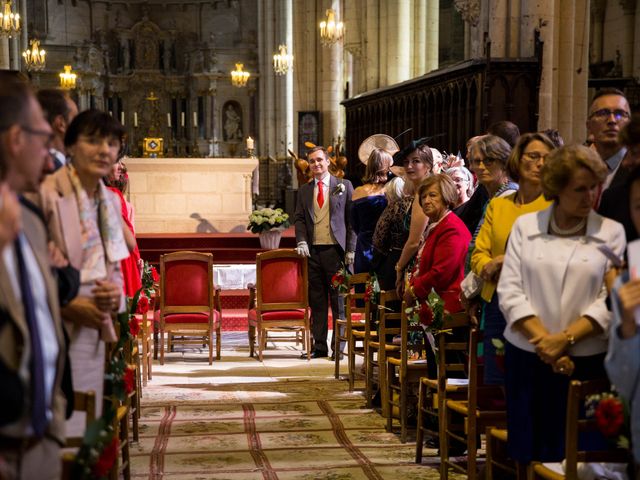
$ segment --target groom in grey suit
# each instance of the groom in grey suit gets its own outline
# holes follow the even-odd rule
[[[350,225],[350,211],[353,188],[351,182],[330,175],[328,171],[330,160],[327,152],[321,145],[308,150],[307,159],[314,179],[299,188],[295,218],[295,228],[298,254],[309,257],[309,302],[312,312],[312,330],[314,341],[312,358],[328,357],[327,341],[328,323],[328,300],[330,299],[335,332],[335,318],[344,318],[344,306],[336,290],[331,287],[331,278],[338,271],[342,264],[351,265],[355,257],[356,236]],[[333,352],[335,356],[342,352]]]

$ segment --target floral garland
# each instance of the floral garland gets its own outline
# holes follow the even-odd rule
[[[145,261],[143,269],[142,286],[130,301],[130,310],[119,314],[115,317],[119,327],[120,335],[110,354],[105,374],[105,396],[110,399],[106,404],[101,417],[93,421],[86,429],[82,444],[76,456],[72,472],[72,478],[80,480],[89,479],[107,479],[116,461],[119,450],[119,439],[115,434],[113,426],[116,416],[119,403],[124,402],[129,394],[133,392],[136,386],[135,369],[126,363],[125,348],[130,348],[130,342],[136,339],[140,330],[140,323],[135,314],[146,314],[150,307],[150,298],[154,292],[153,286],[159,279],[156,269]]]
[[[414,304],[409,306],[405,309],[410,325],[417,325],[422,324],[425,330],[434,334],[438,334],[444,332],[443,328],[445,320],[449,319],[450,315],[445,315],[443,299],[432,289],[426,300],[421,302],[419,299],[416,299]]]
[[[363,299],[365,302],[369,302],[373,305],[378,305],[381,290],[377,274],[372,272],[369,280],[366,285]]]
[[[630,429],[630,419],[628,407],[614,390],[588,396],[585,401],[586,415],[589,418],[595,418],[598,429],[608,440],[614,443],[618,448],[629,449],[630,447],[629,437]]]
[[[337,293],[346,295],[349,291],[349,280],[351,276],[350,272],[344,264],[342,264],[339,270],[332,276],[331,283],[332,288],[336,289],[339,292]]]

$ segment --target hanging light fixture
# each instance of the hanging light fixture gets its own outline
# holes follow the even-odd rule
[[[64,65],[64,72],[59,73],[60,81],[60,87],[63,89],[73,89],[76,87],[76,83],[77,75],[71,72],[71,65]]]
[[[29,71],[38,71],[43,70],[45,64],[45,60],[46,52],[44,49],[40,50],[40,41],[36,39],[32,39],[30,42],[31,48],[23,51],[22,56],[23,56],[26,68]]]
[[[336,22],[334,9],[328,9],[326,12],[326,19],[320,23],[320,31],[321,43],[326,46],[332,45],[343,38],[344,30],[344,26],[343,22]]]
[[[243,71],[243,63],[235,63],[236,69],[230,72],[231,74],[231,81],[234,87],[245,87],[250,77],[250,73],[246,71]]]
[[[2,0],[2,8],[0,12],[0,37],[11,37],[19,32],[21,27],[20,24],[20,16],[18,13],[14,13],[12,9],[12,0]]]
[[[288,54],[286,45],[281,44],[279,47],[279,53],[273,55],[273,66],[275,73],[279,75],[283,75],[287,74],[289,70],[293,68],[293,55]]]

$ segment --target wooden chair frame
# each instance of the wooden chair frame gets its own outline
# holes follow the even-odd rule
[[[85,429],[96,419],[96,393],[92,390],[85,392],[74,391],[74,411],[86,412]],[[61,454],[62,468],[62,479],[71,479],[76,456],[76,452],[66,451],[63,450]],[[65,448],[80,448],[85,437],[67,437],[65,440]]]
[[[610,390],[610,382],[606,379],[581,382],[577,380],[571,381],[568,394],[565,436],[565,475],[560,475],[538,462],[532,462],[527,469],[527,478],[531,480],[540,479],[556,480],[573,479],[578,479],[577,468],[578,462],[628,463],[632,460],[630,451],[626,449],[614,448],[606,450],[596,450],[590,451],[580,450],[578,444],[580,432],[597,431],[596,418],[585,419],[580,417],[587,396]]]
[[[175,333],[184,332],[192,336],[195,332],[206,333],[206,343],[209,349],[209,363],[211,366],[213,359],[213,310],[218,310],[220,317],[216,329],[216,359],[220,360],[221,342],[221,325],[222,321],[220,301],[220,288],[214,288],[213,281],[213,254],[188,251],[181,251],[162,255],[160,261],[160,365],[164,365],[164,337],[165,331],[170,339]],[[166,278],[166,263],[184,260],[189,261],[207,262],[208,276],[208,295],[207,293],[208,303],[204,305],[171,306],[166,304],[165,286]],[[209,311],[208,324],[198,323],[184,323],[174,324],[165,322],[165,316],[173,314],[199,313]],[[195,341],[184,340],[180,343],[195,343],[202,344],[204,339],[199,336]]]
[[[446,389],[442,392],[443,404],[441,429],[439,437],[440,445],[440,475],[442,479],[447,480],[450,468],[460,473],[466,474],[469,480],[475,480],[477,476],[477,451],[479,446],[477,440],[479,433],[484,431],[488,426],[502,427],[506,426],[506,411],[498,410],[486,410],[478,407],[478,398],[499,398],[503,396],[502,388],[495,386],[485,386],[482,382],[483,372],[477,362],[477,348],[480,337],[479,329],[475,326],[470,329],[469,340],[468,383],[466,400],[448,399]],[[467,461],[466,468],[453,462],[449,457],[449,438],[455,439],[467,445]],[[463,433],[457,425],[452,422],[452,413],[460,414],[464,419]]]
[[[371,302],[364,300],[365,293],[356,293],[355,290],[349,293],[345,299],[346,326],[348,372],[349,391],[353,392],[356,378],[361,378],[366,380],[366,373],[359,372],[356,367],[356,356],[362,357],[365,364],[366,364],[365,346],[370,336],[371,314]],[[349,282],[350,288],[360,284],[366,286],[369,282],[371,277],[369,273],[359,273],[351,276]],[[363,317],[359,320],[353,320],[353,313],[361,313]],[[355,306],[358,299],[364,302],[364,307]],[[336,370],[340,367],[336,357]],[[357,346],[358,341],[362,342],[361,346]],[[334,352],[339,351],[334,348]]]
[[[258,350],[258,360],[263,362],[263,351],[265,350],[269,331],[284,332],[294,332],[296,345],[299,341],[299,334],[302,333],[303,348],[307,353],[307,360],[310,360],[311,350],[310,316],[308,300],[308,263],[307,258],[299,255],[295,249],[279,249],[259,253],[256,257],[256,283],[255,287],[256,311],[256,326],[249,326],[250,357],[254,355],[254,346],[257,330]],[[302,270],[301,284],[302,288],[302,299],[298,302],[274,303],[267,303],[263,301],[261,268],[262,262],[277,259],[295,259],[301,260]],[[304,309],[304,319],[287,319],[262,321],[262,313],[274,311],[295,310]],[[271,339],[275,341],[291,341],[290,337],[281,339]]]
[[[402,302],[395,290],[381,291],[378,309],[378,336],[377,340],[371,339],[365,346],[366,353],[367,397],[367,405],[370,409],[373,395],[374,373],[374,367],[378,367],[378,386],[381,396],[382,414],[385,418],[389,415],[388,408],[386,381],[386,371],[387,357],[400,355],[400,346],[385,342],[388,335],[395,335],[400,333],[400,327],[389,327],[388,322],[394,320],[400,323],[401,312],[393,312],[388,309],[387,305],[392,302]]]
[[[452,333],[443,333],[436,337],[438,348],[437,357],[437,379],[432,379],[425,377],[420,378],[418,405],[418,414],[416,438],[416,463],[421,463],[425,432],[438,439],[440,434],[443,429],[441,424],[443,419],[439,412],[444,412],[445,389],[447,398],[461,399],[466,395],[467,385],[451,385],[447,382],[452,374],[466,372],[466,364],[462,361],[469,349],[468,341],[460,341],[455,332],[463,330],[468,330],[471,324],[466,313],[462,312],[451,315],[445,326]],[[430,416],[438,425],[437,432],[425,426],[425,421]],[[446,353],[460,353],[460,362]]]
[[[417,361],[409,360],[409,351],[418,351],[421,360],[425,352],[429,346],[423,326],[410,324],[406,312],[406,303],[402,301],[400,332],[400,357],[391,356],[386,359],[386,398],[388,405],[388,414],[386,427],[387,431],[392,431],[394,417],[399,420],[401,429],[400,434],[400,441],[405,444],[407,439],[408,417],[408,392],[410,382],[418,383],[423,375],[427,373],[427,365],[425,360]],[[393,407],[398,407],[398,417],[393,416]],[[409,337],[412,332],[419,334],[412,341]],[[398,392],[398,401],[393,400],[393,392]]]

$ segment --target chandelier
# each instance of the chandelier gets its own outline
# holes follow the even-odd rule
[[[12,10],[12,0],[2,0],[2,8],[0,12],[0,37],[11,37],[20,31],[20,15],[17,13],[14,14]]]
[[[287,54],[287,46],[280,44],[279,47],[279,53],[273,55],[273,66],[275,73],[279,75],[283,75],[287,74],[289,70],[293,68],[293,55]]]
[[[60,81],[60,87],[63,89],[74,89],[76,86],[76,81],[77,75],[71,72],[71,65],[64,65],[64,72],[59,73]]]
[[[335,13],[333,9],[328,9],[326,12],[327,19],[320,23],[320,31],[321,43],[326,46],[332,45],[341,39],[342,39],[344,32],[344,26],[343,22],[336,22],[335,17]]]
[[[22,55],[24,59],[25,64],[28,71],[39,71],[44,69],[45,63],[45,58],[46,52],[44,49],[40,50],[40,41],[36,39],[32,39],[30,42],[31,48],[23,51]]]
[[[231,81],[234,87],[245,87],[250,77],[250,73],[246,71],[243,71],[243,63],[235,63],[236,69],[230,72],[231,74]]]

